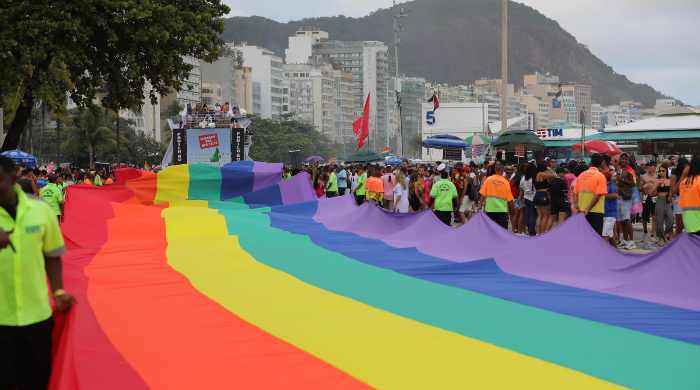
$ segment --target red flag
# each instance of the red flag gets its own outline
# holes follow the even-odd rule
[[[365,102],[363,111],[363,115],[357,118],[353,123],[353,131],[357,138],[358,148],[359,149],[363,146],[364,142],[368,137],[369,133],[369,115],[370,97],[369,93]]]
[[[434,92],[432,96],[428,101],[433,103],[433,111],[436,111],[440,106],[439,98],[437,94]]]

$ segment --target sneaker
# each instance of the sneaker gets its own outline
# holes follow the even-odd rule
[[[624,249],[628,250],[632,250],[637,248],[635,242],[633,241],[629,241],[625,243]]]

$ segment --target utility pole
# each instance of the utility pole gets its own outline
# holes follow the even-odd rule
[[[395,93],[396,105],[398,113],[398,119],[397,123],[400,142],[399,141],[400,148],[399,155],[404,156],[404,142],[402,121],[401,82],[399,76],[399,54],[400,34],[403,29],[403,26],[400,21],[407,16],[407,12],[402,6],[393,17],[394,45],[395,77]],[[396,0],[393,0],[393,8],[396,8],[397,4]]]
[[[581,154],[582,160],[585,156],[585,111],[581,109],[580,113],[581,131]]]
[[[508,0],[502,0],[501,11],[501,79],[502,83],[501,90],[501,105],[500,109],[501,125],[501,132],[507,130],[507,103],[508,101],[507,96],[508,70]]]

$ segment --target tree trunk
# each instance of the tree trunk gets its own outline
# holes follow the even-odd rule
[[[8,132],[3,143],[1,150],[4,151],[17,149],[19,144],[20,138],[28,123],[31,117],[32,110],[34,105],[34,96],[30,88],[26,88],[21,102],[9,127]]]
[[[116,110],[116,162],[119,163],[120,161],[120,125],[119,110]]]
[[[89,162],[89,166],[90,170],[95,170],[94,155],[95,146],[91,143],[88,144]]]

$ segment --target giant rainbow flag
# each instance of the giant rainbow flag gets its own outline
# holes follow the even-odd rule
[[[201,165],[172,166],[158,174],[129,170],[119,171],[118,184],[100,188],[77,186],[70,188],[63,227],[69,251],[64,260],[65,285],[80,301],[60,326],[51,388],[55,390],[224,389],[572,389],[577,388],[700,389],[700,239],[683,235],[660,251],[649,255],[623,255],[600,240],[581,217],[575,217],[540,238],[515,237],[479,214],[458,230],[444,226],[429,212],[396,216],[369,205],[355,206],[349,196],[317,201],[305,174],[280,182],[280,165],[241,161],[218,168]]]

